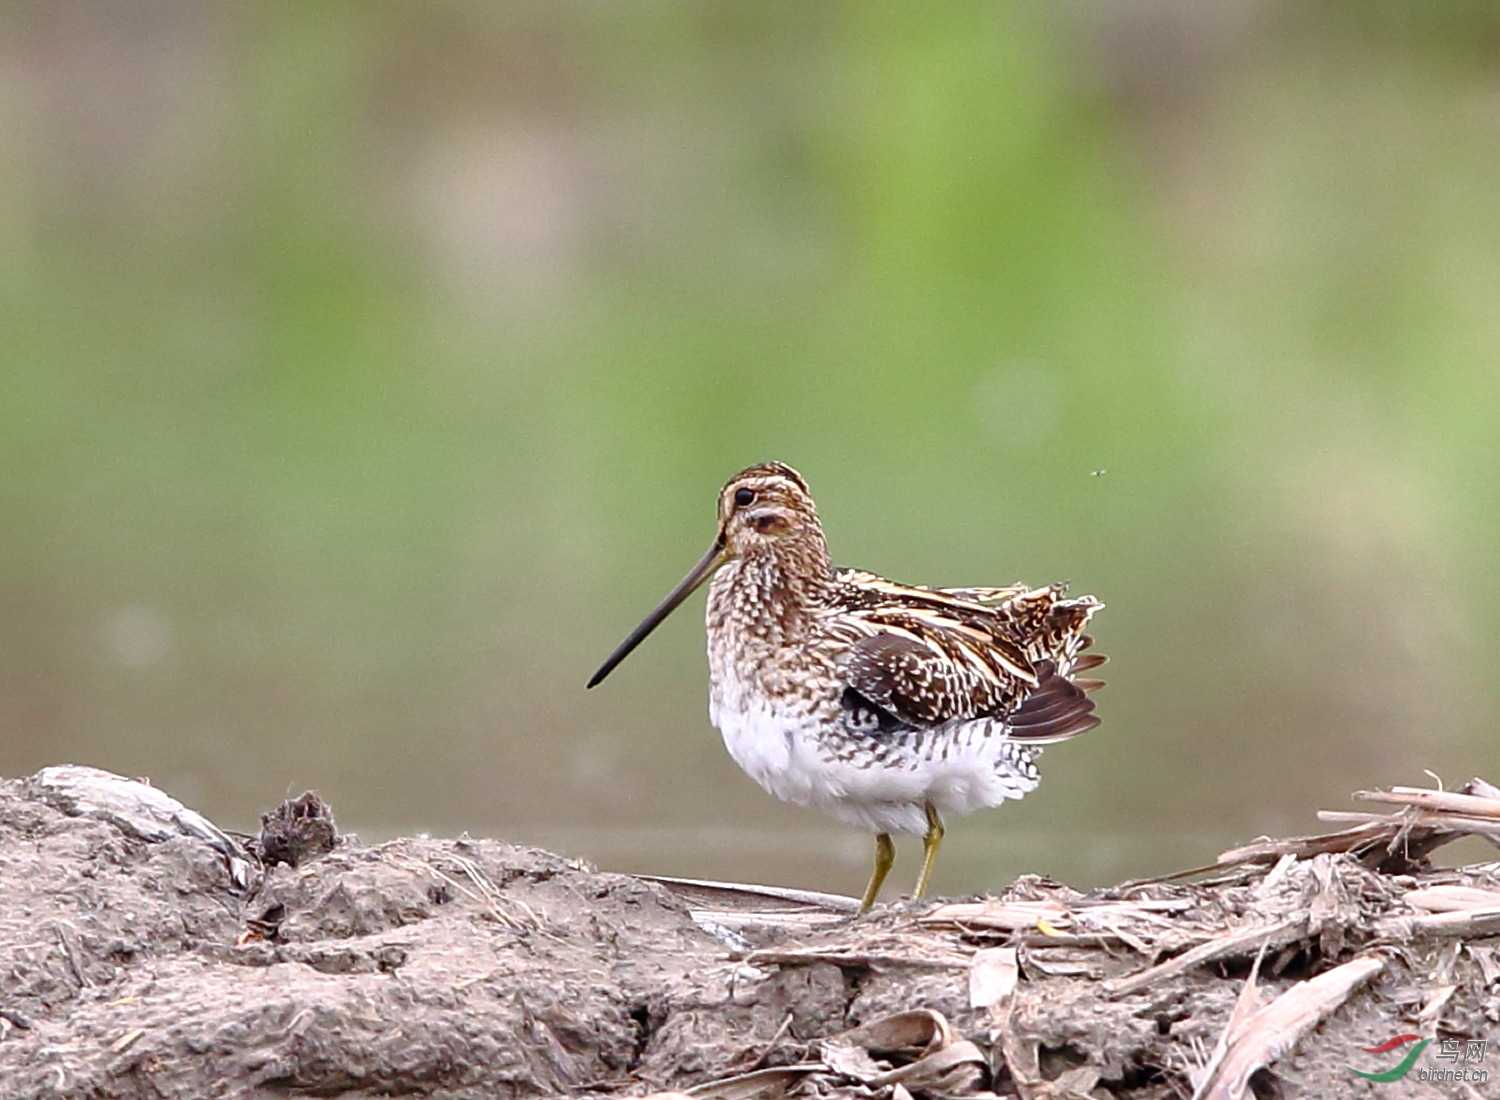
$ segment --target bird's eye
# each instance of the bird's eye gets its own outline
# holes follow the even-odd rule
[[[750,505],[755,497],[754,491],[747,488],[741,488],[735,493],[734,500],[736,506],[742,507]]]

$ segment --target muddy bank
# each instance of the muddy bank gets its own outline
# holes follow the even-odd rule
[[[1500,865],[1431,871],[1423,849],[1462,830],[1500,835],[1500,801],[1481,789],[1460,806],[1410,808],[1354,825],[1352,841],[1290,840],[1244,850],[1199,883],[1149,882],[1083,896],[1045,880],[1019,879],[1001,898],[893,907],[851,923],[836,898],[777,896],[605,874],[549,853],[490,840],[399,840],[369,848],[338,839],[315,799],[281,807],[263,838],[231,838],[152,788],[84,769],[54,769],[0,785],[0,1097],[141,1098],[425,1095],[449,1100],[565,1094],[619,1095],[701,1087],[702,1096],[1001,1095],[1148,1099],[1157,1097],[1244,1096],[1500,1096],[1500,1051],[1474,1045],[1500,1039]],[[1434,1039],[1402,1080],[1376,1086],[1347,1069],[1389,1070],[1413,1047],[1364,1054],[1403,1032]],[[1432,1084],[1418,1076],[1457,1067],[1469,1078]],[[1457,1046],[1467,1061],[1439,1058]]]

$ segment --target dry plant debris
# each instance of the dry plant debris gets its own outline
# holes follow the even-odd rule
[[[1438,845],[1461,836],[1500,837],[1500,792],[1476,780],[1455,792],[1402,787],[1356,796],[1386,807],[1328,835],[1259,841],[1227,853],[1207,869],[1088,893],[1025,876],[995,898],[893,905],[853,921],[849,899],[775,888],[601,874],[578,862],[493,841],[404,839],[366,849],[346,838],[299,851],[297,864],[267,861],[148,785],[87,769],[49,770],[29,780],[0,782],[0,1097],[133,1098],[420,1095],[448,1100],[559,1095],[688,1095],[701,1098],[1018,1096],[1025,1100],[1215,1100],[1370,1097],[1372,1086],[1345,1067],[1373,1065],[1367,1049],[1405,1032],[1459,1043],[1500,1039],[1500,863],[1439,870],[1427,858]],[[1500,1052],[1487,1081],[1391,1082],[1379,1095],[1500,1096]],[[267,820],[333,824],[325,806],[305,798]]]

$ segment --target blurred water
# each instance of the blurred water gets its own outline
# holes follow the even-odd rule
[[[1096,632],[1110,662],[1097,732],[1048,752],[1035,796],[951,827],[936,887],[977,890],[1029,870],[1084,883],[1186,867],[1257,833],[1315,828],[1312,812],[1373,784],[1500,774],[1493,727],[1500,385],[1500,20],[1484,5],[1411,13],[1290,4],[954,5],[901,13],[861,6],[452,4],[12,4],[0,9],[0,724],[0,774],[71,760],[146,775],[228,826],[245,827],[286,794],[316,786],[349,828],[498,834],[558,846],[613,867],[858,890],[869,840],[770,799],[737,773],[708,724],[699,603],[694,601],[596,692],[581,690],[594,666],[707,545],[717,487],[738,467],[774,456],[799,466],[819,499],[835,558],[912,582],[957,585],[1065,579],[1107,601]]]

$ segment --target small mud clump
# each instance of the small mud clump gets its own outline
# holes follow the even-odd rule
[[[265,867],[286,864],[294,868],[328,853],[336,847],[339,838],[331,809],[315,792],[308,791],[295,799],[287,800],[275,809],[262,815],[262,827],[253,849]]]

